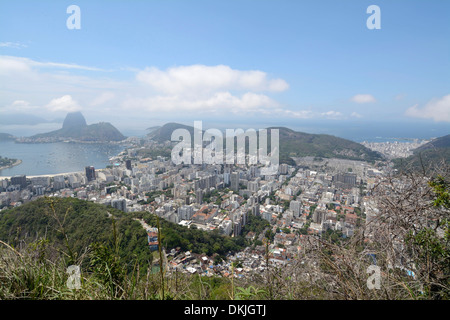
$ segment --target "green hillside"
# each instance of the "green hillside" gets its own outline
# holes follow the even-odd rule
[[[113,125],[107,122],[101,122],[99,123],[86,126],[84,129],[81,136],[81,139],[87,141],[91,140],[94,141],[123,141],[126,137],[119,132]]]
[[[270,129],[279,129],[280,151],[280,160],[286,160],[292,157],[301,157],[310,156],[328,158],[337,158],[370,161],[382,159],[382,155],[365,147],[358,143],[349,140],[326,134],[310,134],[301,132],[297,132],[288,128],[282,127],[273,127],[268,129],[268,140],[270,144]]]
[[[24,204],[19,207],[0,212],[0,299],[159,299],[163,297],[170,298],[176,295],[188,299],[195,293],[199,292],[196,279],[183,274],[177,275],[179,290],[176,284],[162,283],[166,287],[175,287],[167,297],[161,290],[161,273],[153,267],[159,264],[159,253],[149,249],[147,233],[137,219],[145,220],[150,226],[157,226],[157,219],[155,215],[148,212],[125,213],[108,206],[71,198],[50,198],[46,197]],[[173,248],[177,248],[195,253],[219,254],[223,257],[229,252],[235,252],[244,248],[245,237],[232,238],[223,236],[216,232],[209,232],[180,226],[161,219],[160,223],[162,247],[168,252]],[[67,268],[72,265],[80,266],[83,287],[78,290],[72,290],[67,286],[68,279]],[[220,286],[224,283],[228,288],[228,282],[217,277],[213,285]],[[222,297],[227,297],[222,293],[216,293]]]
[[[194,136],[194,128],[191,126],[175,123],[167,123],[161,127],[157,127],[149,128],[153,130],[148,134],[147,135],[148,138],[157,142],[162,143],[169,141],[171,141],[171,136],[173,132],[177,129],[184,129],[188,130],[191,135],[192,140]]]
[[[0,239],[13,247],[17,247],[24,243],[30,243],[45,240],[55,249],[70,255],[72,260],[80,259],[84,252],[94,243],[100,243],[112,247],[113,243],[113,219],[108,216],[108,212],[113,216],[116,226],[116,231],[120,235],[119,252],[122,259],[131,263],[137,259],[141,263],[146,264],[151,255],[148,249],[146,233],[139,222],[113,208],[73,198],[40,198],[35,201],[30,202],[18,207],[0,212]]]
[[[272,127],[268,129],[268,143],[270,149],[270,129],[279,129],[280,155],[280,162],[292,163],[291,157],[301,157],[310,156],[328,158],[341,158],[346,159],[370,161],[383,159],[382,155],[377,152],[371,150],[358,143],[348,140],[330,135],[322,134],[310,134],[301,132],[297,132],[291,129],[283,127]],[[168,123],[148,135],[149,138],[160,143],[170,141],[172,132],[177,128],[187,129],[190,133],[193,140],[193,127],[174,123]]]
[[[23,241],[30,243],[42,239],[46,239],[59,250],[66,251],[69,246],[73,254],[79,257],[87,247],[96,242],[112,245],[113,237],[113,229],[112,218],[108,216],[108,212],[114,218],[120,239],[120,252],[122,257],[132,262],[134,256],[139,258],[139,261],[144,262],[148,259],[150,254],[147,244],[147,235],[140,223],[134,219],[138,218],[155,227],[157,226],[156,215],[146,212],[125,213],[107,206],[73,198],[41,198],[21,206],[0,212],[0,239],[16,248]],[[245,244],[243,237],[232,238],[223,236],[216,232],[208,232],[196,229],[190,229],[161,219],[162,245],[168,250],[178,247],[184,250],[211,255],[215,253],[224,255],[230,251],[237,251],[243,248]]]
[[[425,169],[426,170],[431,167],[438,166],[443,163],[448,163],[450,160],[450,134],[445,136],[436,138],[429,142],[421,146],[413,151],[413,155],[408,157],[404,159],[394,159],[393,161],[396,169],[401,170],[406,169],[421,170]]]
[[[450,134],[445,136],[436,138],[414,150],[414,154],[417,154],[424,151],[429,150],[435,150],[445,148],[450,148]]]

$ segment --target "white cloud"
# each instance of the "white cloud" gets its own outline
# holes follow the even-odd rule
[[[27,107],[31,104],[29,102],[22,100],[17,100],[12,103],[11,107],[18,108],[23,107]]]
[[[6,56],[0,56],[0,72],[5,69],[11,69],[11,66],[16,68],[19,67],[19,71],[27,70],[31,70],[33,68],[48,68],[71,69],[76,69],[92,71],[105,71],[98,68],[86,66],[75,64],[62,63],[52,62],[43,62],[37,61],[27,58],[22,57]]]
[[[50,103],[45,106],[48,110],[55,112],[63,111],[64,112],[72,112],[81,110],[81,108],[75,100],[69,95],[63,95],[65,96],[51,100]]]
[[[97,72],[101,69],[72,64],[48,62],[40,62],[27,58],[4,56],[0,56],[0,105],[0,109],[6,110],[13,101],[21,100],[29,101],[33,106],[45,106],[52,98],[69,95],[83,106],[96,106],[106,102],[111,99],[113,92],[125,96],[124,92],[132,92],[133,88],[139,87],[135,81],[120,81],[105,77],[105,72]],[[81,69],[87,72],[81,75],[76,71]],[[91,111],[101,112],[100,108]]]
[[[132,80],[122,81],[104,77],[105,73],[98,68],[66,63],[42,62],[26,58],[0,55],[0,107],[1,111],[9,111],[17,107],[35,113],[42,109],[53,112],[70,112],[79,110],[86,106],[92,107],[89,112],[99,114],[107,112],[116,115],[139,115],[143,112],[150,112],[167,116],[187,114],[194,112],[214,114],[219,116],[259,114],[278,116],[290,116],[300,118],[308,118],[312,116],[311,112],[287,110],[271,97],[270,93],[285,91],[290,87],[284,79],[270,77],[266,72],[258,70],[236,70],[224,65],[210,66],[200,65],[180,66],[163,70],[152,68],[126,70],[136,76]],[[93,71],[82,75],[74,72],[78,70]]]
[[[28,101],[21,100],[17,100],[15,101],[7,108],[11,111],[17,112],[18,111],[22,112],[26,111],[30,111],[35,109],[37,108],[36,106],[32,106]]]
[[[369,94],[357,94],[351,98],[351,102],[352,101],[356,103],[371,103],[376,101],[376,100],[373,95]]]
[[[46,68],[53,68],[72,69],[76,69],[92,71],[105,71],[105,70],[98,68],[86,66],[75,64],[58,63],[52,62],[40,62],[32,61],[32,65],[37,67]]]
[[[0,112],[8,114],[9,113],[25,113],[30,112],[37,111],[39,107],[31,104],[30,102],[23,100],[16,100],[11,103],[11,104],[4,106],[0,108]]]
[[[28,46],[19,42],[0,42],[0,47],[14,48],[16,49],[25,48]]]
[[[347,117],[341,112],[332,110],[325,112],[317,112],[310,110],[291,110],[279,108],[274,110],[273,114],[276,114],[293,118],[304,119],[328,119],[332,120],[339,119],[344,119]],[[354,116],[353,113],[352,116]]]
[[[256,112],[273,107],[278,106],[277,102],[265,95],[248,92],[240,96],[233,95],[229,92],[217,92],[205,98],[190,99],[177,95],[162,95],[152,96],[145,98],[132,98],[124,101],[122,105],[127,110],[133,109],[151,112],[168,112],[166,113],[176,112],[180,113],[198,111],[225,115],[230,112],[234,113],[245,112]]]
[[[97,106],[102,105],[109,101],[110,101],[115,98],[116,95],[112,92],[104,92],[94,98],[90,104],[92,106]]]
[[[320,114],[321,116],[327,119],[336,119],[344,117],[342,116],[344,115],[340,112],[336,111],[331,110],[333,111],[330,111],[324,112]]]
[[[437,122],[450,122],[450,94],[438,99],[434,99],[429,102],[421,109],[419,108],[417,104],[413,106],[406,110],[405,114],[408,116],[418,118],[432,119]]]
[[[190,65],[170,68],[164,71],[154,68],[148,68],[137,73],[137,80],[143,82],[159,92],[169,94],[207,93],[218,91],[231,90],[241,90],[264,91],[278,92],[287,90],[289,86],[286,81],[279,79],[268,79],[267,73],[256,70],[244,71],[236,70],[224,65],[211,66],[199,65]]]
[[[274,111],[279,114],[283,114],[289,117],[291,117],[301,119],[309,119],[314,117],[315,116],[313,112],[309,110],[300,110],[296,111],[281,109],[281,108]]]
[[[268,86],[269,91],[276,92],[280,92],[285,91],[289,89],[289,85],[285,80],[281,79],[274,79],[272,80],[271,80]]]
[[[0,75],[4,75],[3,74],[7,75],[11,73],[20,72],[27,72],[31,71],[31,67],[29,63],[25,60],[21,58],[18,58],[6,56],[0,56]]]
[[[350,116],[356,118],[362,118],[362,114],[361,116],[360,114],[356,112],[352,112]]]
[[[134,96],[121,103],[127,109],[141,109],[158,112],[184,112],[199,111],[225,115],[229,113],[235,114],[253,112],[267,112],[275,108],[281,108],[277,102],[262,92],[280,92],[288,89],[288,83],[282,79],[270,79],[265,72],[257,70],[236,70],[224,65],[211,66],[199,65],[173,67],[163,70],[152,67],[137,72],[136,79],[142,85],[146,95],[141,93],[139,97]]]

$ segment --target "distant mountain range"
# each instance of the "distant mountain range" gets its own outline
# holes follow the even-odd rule
[[[9,134],[5,133],[0,133],[0,141],[4,141],[15,140],[16,137],[13,136]]]
[[[292,158],[311,156],[321,158],[336,158],[367,161],[383,160],[384,158],[381,154],[353,141],[326,134],[311,134],[297,131],[284,127],[268,127],[268,141],[270,149],[270,129],[279,129],[280,157],[280,162],[294,164]],[[110,123],[104,122],[88,125],[80,111],[67,114],[61,129],[42,134],[38,134],[28,138],[22,138],[22,142],[49,142],[67,140],[94,142],[121,141],[127,138]],[[393,160],[397,169],[406,165],[418,167],[430,163],[442,161],[448,162],[450,158],[450,134],[435,139],[414,150],[414,154],[407,158]],[[170,142],[173,131],[177,129],[187,129],[193,138],[195,129],[191,126],[172,122],[164,125],[148,128],[147,138],[158,143],[165,143]],[[0,141],[13,140],[18,138],[6,133],[0,133]]]
[[[0,125],[36,125],[44,123],[58,123],[62,121],[62,119],[57,119],[47,120],[41,117],[30,114],[18,113],[15,113],[11,114],[2,114],[0,118]]]
[[[98,142],[121,141],[127,138],[111,124],[107,122],[102,122],[89,125],[88,126],[85,119],[81,112],[74,112],[72,113],[68,113],[64,120],[62,128],[48,133],[38,134],[25,139],[25,142],[48,142],[66,140],[73,140],[89,142]]]
[[[160,126],[152,126],[154,127],[150,127],[146,129],[149,133],[150,133],[162,127]]]
[[[310,134],[301,132],[297,132],[291,129],[283,127],[272,127],[268,128],[268,142],[270,148],[270,129],[279,129],[280,155],[280,162],[292,163],[292,157],[303,157],[310,156],[328,158],[338,158],[369,161],[378,160],[382,160],[383,156],[379,153],[371,150],[360,144],[346,139],[324,134]],[[161,143],[163,143],[171,140],[171,135],[174,130],[179,128],[188,130],[193,138],[194,127],[176,123],[168,123],[161,127],[154,130],[147,135],[149,139]]]
[[[448,164],[450,160],[450,134],[445,136],[436,138],[429,142],[419,147],[413,151],[413,155],[403,159],[393,159],[396,168],[399,169],[409,168],[421,170],[423,168],[427,169],[429,166],[438,165],[444,162]]]

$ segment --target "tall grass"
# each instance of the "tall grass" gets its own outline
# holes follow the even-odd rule
[[[156,300],[164,299],[185,300],[218,300],[240,299],[251,296],[243,294],[246,284],[240,279],[216,277],[207,277],[199,274],[193,275],[176,271],[152,273],[151,266],[141,271],[137,263],[132,272],[127,273],[125,268],[118,268],[111,256],[112,252],[102,251],[103,255],[98,253],[98,249],[93,249],[91,254],[98,254],[96,263],[101,263],[99,267],[85,270],[81,270],[79,289],[70,289],[68,283],[70,275],[67,271],[67,257],[61,255],[55,260],[52,246],[44,247],[37,243],[24,244],[20,250],[12,247],[4,243],[0,243],[0,300],[26,299],[41,300]],[[80,261],[81,264],[88,265],[86,261]],[[235,291],[240,293],[235,295]]]

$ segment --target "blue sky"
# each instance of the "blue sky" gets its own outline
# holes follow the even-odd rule
[[[149,126],[171,121],[187,122],[201,120],[217,123],[277,124],[326,122],[331,126],[339,122],[378,122],[394,121],[431,126],[446,126],[450,120],[450,2],[441,0],[393,0],[274,1],[270,0],[150,1],[137,0],[125,1],[15,1],[5,0],[0,2],[0,114],[27,113],[51,119],[63,117],[69,111],[81,110],[89,122],[109,121],[120,128],[130,127],[144,129]],[[69,30],[65,23],[70,16],[65,9],[72,4],[80,6],[81,30]],[[381,30],[368,30],[366,20],[371,16],[366,11],[369,5],[378,5],[381,11]],[[0,132],[11,128],[7,126],[0,126]]]

